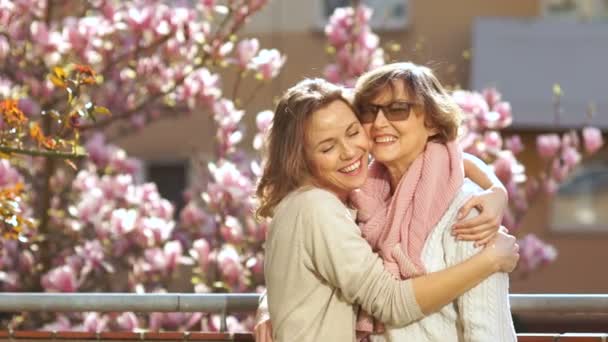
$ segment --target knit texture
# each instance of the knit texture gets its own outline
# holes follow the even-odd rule
[[[374,162],[370,165],[368,179],[361,189],[353,192],[350,199],[352,203],[358,210],[358,220],[362,235],[383,260],[385,268],[399,279],[406,279],[426,272],[421,259],[421,251],[429,234],[444,214],[463,182],[464,174],[461,151],[456,143],[441,144],[429,142],[424,150],[412,164],[398,184],[393,194],[391,194],[389,174],[385,167],[379,163]],[[382,324],[375,324],[370,314],[360,311],[357,326],[360,337],[373,331],[379,332],[383,330]]]
[[[442,341],[475,342],[513,342],[517,340],[513,325],[508,298],[509,288],[508,273],[495,273],[481,283],[438,311],[416,322],[401,328],[387,326],[387,331],[380,335],[371,335],[371,342],[388,342],[411,341],[423,342]],[[462,205],[473,195],[482,191],[478,186],[469,180],[465,180],[464,184],[451,205],[429,236],[423,249],[421,257],[427,272],[436,272],[465,261],[477,253],[482,248],[474,247],[473,242],[456,240],[451,234],[451,228],[456,221],[458,212]],[[476,216],[477,212],[473,209],[468,218]]]

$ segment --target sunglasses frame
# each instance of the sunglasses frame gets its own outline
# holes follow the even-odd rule
[[[371,104],[366,106],[362,106],[357,116],[362,123],[373,123],[377,118],[379,112],[381,109],[383,113],[387,120],[392,121],[404,121],[408,120],[412,110],[412,109],[417,103],[405,101],[393,101],[385,105]],[[403,104],[407,105],[407,109],[399,109],[398,111],[405,112],[407,113],[394,113],[398,110],[395,110],[390,108],[396,104]],[[370,113],[373,113],[373,119],[369,120],[363,118],[367,118],[371,117]]]

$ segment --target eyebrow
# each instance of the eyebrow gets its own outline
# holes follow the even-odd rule
[[[332,137],[330,138],[328,138],[321,141],[316,145],[317,147],[325,143],[330,142],[336,139]],[[354,121],[347,127],[346,131],[352,130],[351,129],[351,128],[360,123],[358,121]]]

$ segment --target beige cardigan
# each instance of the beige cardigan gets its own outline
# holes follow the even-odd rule
[[[355,222],[353,213],[332,193],[318,188],[309,188],[296,191],[287,196],[277,207],[270,228],[266,246],[265,273],[270,317],[273,324],[273,338],[275,342],[290,341],[355,341],[355,324],[357,305],[390,326],[404,326],[423,317],[415,298],[410,280],[402,281],[397,280],[383,268],[381,259],[373,253],[368,243],[363,239]]]

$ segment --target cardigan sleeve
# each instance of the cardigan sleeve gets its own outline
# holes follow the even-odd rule
[[[361,235],[359,229],[343,204],[332,194],[322,190],[309,191],[302,205],[303,248],[308,257],[309,267],[331,286],[339,290],[347,302],[360,305],[364,310],[383,322],[395,326],[404,326],[420,319],[423,315],[416,301],[410,280],[398,280],[385,270],[378,255],[372,252],[371,248]]]
[[[486,341],[508,342],[516,341],[516,335],[513,326],[509,303],[509,279],[507,273],[495,273],[478,285],[459,297],[456,302],[459,320],[463,330],[464,340],[469,342]],[[471,257],[480,251],[482,247],[475,247],[472,241],[458,241],[450,234],[449,229],[442,235],[447,267],[457,264]],[[478,216],[478,212],[472,211],[468,217]]]

